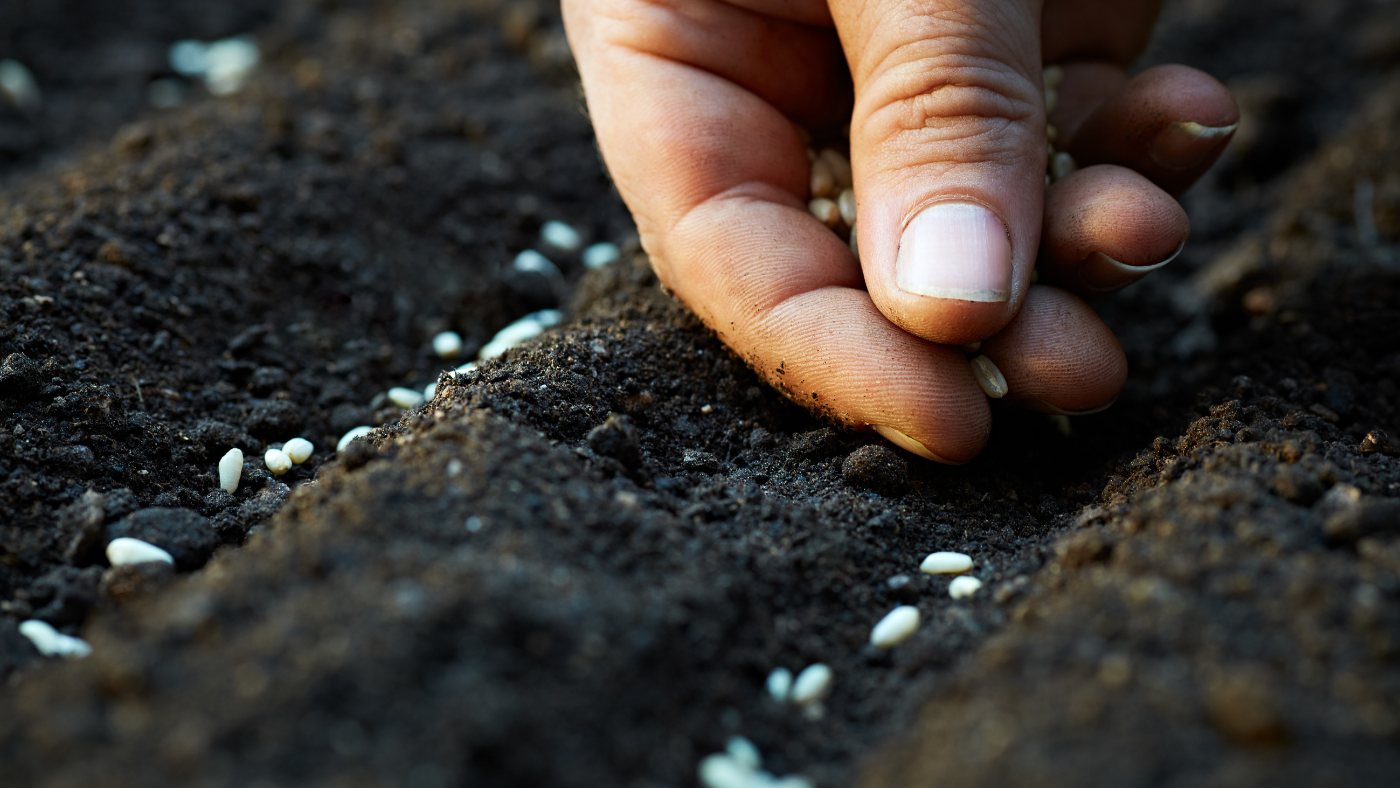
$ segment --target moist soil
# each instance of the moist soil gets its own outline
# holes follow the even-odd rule
[[[819,785],[1393,785],[1400,761],[1400,461],[1390,436],[1400,436],[1400,9],[1383,3],[1191,2],[1170,7],[1145,62],[1186,62],[1226,79],[1244,111],[1239,136],[1216,170],[1185,198],[1195,237],[1176,264],[1098,306],[1126,349],[1133,377],[1112,410],[1066,421],[999,408],[989,449],[966,467],[928,465],[864,433],[833,428],[780,398],[655,283],[597,157],[554,7],[540,4],[371,2],[7,4],[0,12],[0,56],[27,63],[45,92],[38,114],[0,104],[0,669],[0,767],[6,786],[49,785],[695,785],[697,763],[738,734],[752,740],[775,775],[803,774]],[[163,56],[172,41],[248,33],[264,59],[243,91],[215,99],[194,82],[177,108],[147,108],[148,83],[174,78]],[[435,332],[460,331],[468,359],[503,325],[541,307],[565,309],[564,325],[465,376],[428,349]],[[818,708],[799,709],[768,697],[766,676],[820,662],[834,670],[832,690]],[[595,271],[538,239],[551,218],[624,248],[622,260]],[[917,565],[935,549],[970,553],[983,590],[959,601]],[[123,534],[149,539],[175,555],[175,569],[108,568],[102,547]],[[41,658],[17,626],[36,617],[92,643],[86,659]],[[921,629],[891,651],[868,646],[870,627],[897,604],[918,606]],[[278,478],[263,469],[261,453],[297,435],[315,443],[313,459]],[[216,463],[235,446],[249,459],[235,494],[218,488]],[[404,413],[383,392],[436,382],[434,397]],[[514,270],[515,253],[545,251],[560,273]],[[337,453],[338,436],[361,423],[379,428]]]

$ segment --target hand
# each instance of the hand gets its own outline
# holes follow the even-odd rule
[[[943,462],[965,462],[981,450],[990,431],[990,407],[958,345],[987,339],[981,350],[1004,374],[1011,401],[1050,412],[1091,412],[1112,403],[1127,376],[1125,358],[1111,333],[1080,298],[1125,286],[1176,254],[1189,234],[1186,216],[1173,198],[1214,163],[1239,118],[1224,86],[1191,68],[1161,67],[1129,79],[1124,70],[1145,44],[1158,8],[1156,0],[1046,0],[965,0],[564,0],[564,17],[604,159],[634,218],[659,278],[768,381],[796,401],[853,426],[868,426],[909,451]],[[794,121],[814,130],[849,123],[860,257],[807,211],[809,161]],[[1062,64],[1063,78],[1049,121],[1084,169],[1046,188],[1047,121],[1043,63]],[[1039,249],[1042,280],[1068,289],[1029,284]]]

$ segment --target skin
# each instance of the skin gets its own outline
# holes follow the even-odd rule
[[[1041,411],[1082,414],[1106,407],[1116,398],[1128,372],[1120,346],[1084,301],[1134,282],[1179,251],[1190,231],[1175,197],[1205,172],[1225,146],[1239,113],[1225,88],[1206,75],[1182,66],[1159,67],[1129,78],[1124,68],[1142,51],[1159,8],[1154,0],[567,0],[563,13],[604,159],[635,220],[659,278],[765,379],[795,401],[857,428],[871,427],[914,454],[945,462],[965,462],[981,451],[991,428],[991,409],[958,345],[986,339],[982,351],[1002,370],[1010,390],[1007,399]],[[1011,287],[1006,300],[977,302],[919,295],[899,289],[894,271],[904,229],[921,209],[946,200],[981,205],[1002,222],[1010,245]],[[849,122],[861,259],[807,212],[809,162],[795,122],[816,130]],[[1083,170],[1045,187],[1047,120]],[[1064,66],[1058,105],[1046,118],[1042,65]],[[1029,284],[1038,266],[1042,285]]]

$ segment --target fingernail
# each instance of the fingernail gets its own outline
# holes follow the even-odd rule
[[[1226,126],[1212,127],[1192,122],[1173,122],[1166,126],[1157,136],[1149,150],[1149,155],[1158,165],[1175,170],[1188,169],[1219,149],[1222,144],[1237,128],[1238,123]]]
[[[903,232],[896,263],[896,283],[904,292],[931,297],[979,302],[999,302],[1008,300],[1012,281],[1011,248],[1004,223],[987,208],[971,203],[944,202],[930,205],[913,218]]]
[[[949,460],[933,453],[927,447],[900,431],[893,428],[877,425],[870,425],[877,434],[899,447],[926,459],[942,463],[956,465],[964,463]]]
[[[1084,287],[1091,292],[1100,293],[1109,293],[1121,289],[1176,259],[1184,248],[1184,240],[1176,251],[1166,259],[1158,263],[1140,266],[1125,264],[1098,252],[1090,254],[1079,267],[1079,276]]]

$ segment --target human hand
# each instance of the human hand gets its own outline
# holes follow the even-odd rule
[[[1188,219],[1172,197],[1194,182],[1221,152],[1239,115],[1226,90],[1210,77],[1186,67],[1161,67],[1129,79],[1124,69],[1144,47],[1159,5],[1155,0],[1046,0],[899,0],[674,0],[564,0],[564,15],[602,153],[661,281],[774,386],[796,401],[853,426],[873,428],[893,442],[928,459],[963,463],[980,451],[991,429],[989,404],[958,345],[977,341],[1005,377],[1011,401],[1049,412],[1088,413],[1111,404],[1126,379],[1126,361],[1111,333],[1076,294],[1091,296],[1126,286],[1175,255],[1188,237]],[[813,129],[849,125],[860,257],[807,211],[809,161],[794,121]],[[1047,188],[1045,63],[1062,64],[1064,75],[1050,120],[1083,169]],[[1064,288],[1029,284],[1038,253],[1042,280]]]

